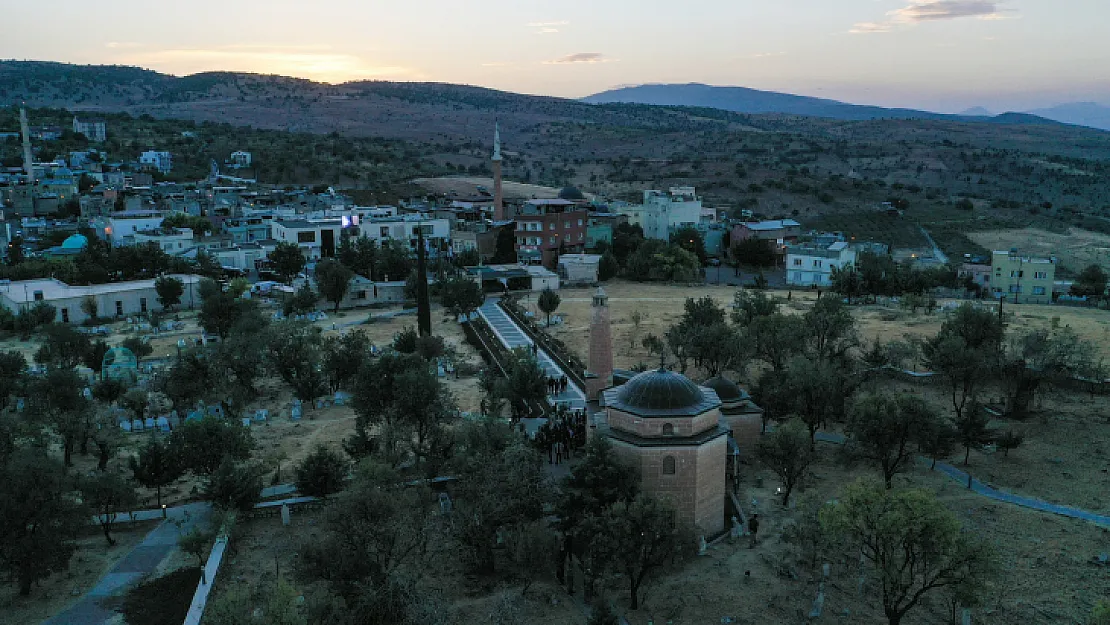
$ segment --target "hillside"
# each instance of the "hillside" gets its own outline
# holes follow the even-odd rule
[[[177,154],[183,150],[196,170],[243,144],[259,153],[259,179],[264,182],[319,182],[355,188],[403,190],[403,178],[434,177],[448,173],[486,177],[494,120],[501,124],[507,179],[557,188],[570,184],[603,197],[636,198],[642,189],[694,184],[708,204],[734,211],[750,209],[766,217],[794,216],[811,225],[832,224],[868,233],[881,202],[892,201],[903,207],[910,234],[923,224],[952,253],[978,250],[966,232],[1028,227],[1064,232],[1071,227],[1110,232],[1110,133],[1050,122],[1024,114],[1005,114],[993,118],[869,119],[854,121],[780,113],[737,113],[714,108],[636,104],[597,104],[440,83],[353,82],[336,86],[283,77],[219,72],[177,78],[136,68],[74,66],[51,63],[0,62],[0,104],[27,103],[109,115],[110,150],[115,158],[134,157],[140,149],[167,148]],[[179,129],[204,129],[200,143],[182,142]],[[0,117],[0,130],[15,129],[14,111]],[[0,144],[8,158],[18,158],[17,143]],[[973,210],[955,208],[961,199],[969,199]],[[65,113],[50,112],[51,118],[65,120]]]
[[[1091,102],[1061,104],[1049,108],[1031,111],[1033,114],[1067,123],[1091,127],[1110,131],[1110,107]]]

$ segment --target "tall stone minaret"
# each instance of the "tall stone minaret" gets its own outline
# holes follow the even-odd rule
[[[502,161],[499,130],[499,124],[495,123],[494,149],[491,161],[491,166],[493,174],[494,196],[494,221],[503,221],[505,217],[503,202],[502,181]]]
[[[613,357],[611,334],[610,314],[607,293],[599,286],[592,300],[592,317],[591,321],[588,366],[586,380],[588,400],[597,400],[601,390],[607,388],[612,385]]]
[[[20,113],[20,122],[21,126],[23,155],[24,167],[28,183],[32,185],[35,181],[33,162],[33,156],[30,137],[28,120],[25,107],[21,106]]]

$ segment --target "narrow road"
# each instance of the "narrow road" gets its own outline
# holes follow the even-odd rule
[[[498,305],[499,298],[487,296],[485,303],[480,307],[478,312],[487,323],[501,342],[509,349],[520,347],[532,348],[533,342]],[[563,404],[572,409],[585,409],[587,404],[585,394],[568,377],[568,389],[548,401],[554,405]],[[536,352],[539,363],[549,378],[560,378],[567,375],[550,356],[546,351],[541,348]]]
[[[1034,498],[1017,495],[996,489],[971,477],[971,491],[987,498],[1029,509],[1087,521],[1110,529],[1110,516],[1102,515],[1073,507],[1054,504]],[[969,474],[962,470],[945,462],[937,461],[935,468],[965,487],[968,485]],[[822,432],[818,432],[815,440],[836,444],[844,444],[846,438],[842,435]],[[931,466],[932,460],[918,456],[918,462]]]
[[[943,264],[948,264],[948,258],[944,252],[939,248],[927,230],[923,227],[919,226],[919,229],[932,247],[934,256]]]

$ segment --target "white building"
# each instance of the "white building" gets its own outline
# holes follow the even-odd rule
[[[418,230],[422,230],[424,238],[431,245],[436,246],[450,239],[451,231],[450,220],[445,218],[427,218],[420,215],[409,214],[389,217],[373,218],[361,221],[360,230],[362,235],[374,240],[380,245],[391,239],[398,239],[408,242],[410,249],[414,250],[417,242]]]
[[[786,247],[786,272],[787,284],[794,286],[806,286],[827,287],[832,284],[831,276],[834,268],[841,268],[856,261],[856,250],[843,241],[838,241],[826,246],[811,244],[790,245]]]
[[[106,140],[106,123],[101,120],[95,120],[87,119],[83,121],[76,116],[73,117],[73,132],[82,134],[91,141],[96,142],[102,142]]]
[[[598,273],[601,256],[593,254],[565,254],[560,256],[558,260],[557,271],[562,283],[568,285],[592,285],[598,283]]]
[[[56,309],[56,321],[66,323],[82,323],[89,317],[82,309],[82,303],[90,297],[97,303],[98,317],[110,318],[144,314],[162,309],[154,285],[156,280],[143,280],[83,286],[70,286],[56,279],[52,278],[13,282],[0,283],[0,304],[15,314],[44,301]],[[183,274],[171,276],[183,281],[184,287],[179,308],[191,308],[200,303],[199,288],[200,276]]]
[[[630,224],[640,226],[643,230],[645,238],[668,240],[672,232],[687,227],[695,227],[702,221],[705,210],[693,187],[673,187],[667,192],[652,190],[644,190],[642,204],[616,207],[617,212],[627,216]],[[708,214],[714,215],[711,208]]]
[[[164,219],[163,214],[157,211],[138,211],[129,211],[117,212],[108,216],[95,219],[92,224],[100,237],[107,240],[114,246],[133,244],[135,233],[159,230]]]
[[[245,151],[237,151],[230,154],[230,163],[236,168],[243,168],[250,167],[252,160],[252,153]]]
[[[152,151],[144,151],[140,156],[140,164],[146,167],[152,168],[164,174],[172,171],[172,156],[170,152],[162,151]]]
[[[132,236],[132,243],[138,245],[146,243],[156,243],[165,253],[173,255],[180,254],[193,246],[194,232],[188,228],[174,228],[169,230],[161,229],[134,232]]]

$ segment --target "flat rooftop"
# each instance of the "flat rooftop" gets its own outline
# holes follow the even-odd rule
[[[43,300],[47,301],[89,296],[94,296],[154,288],[155,279],[88,285],[71,286],[57,279],[49,278],[23,281],[15,281],[5,284],[0,284],[0,292],[9,299],[19,304],[36,302],[34,294],[41,291]],[[174,274],[170,276],[179,279],[186,285],[199,284],[201,276],[189,274]]]

